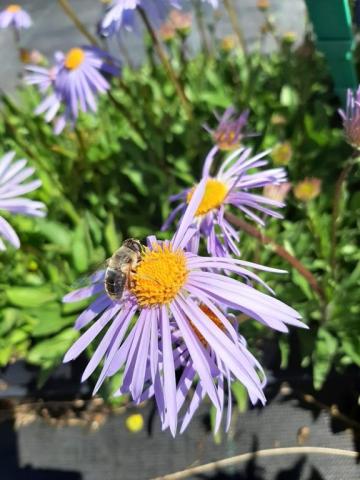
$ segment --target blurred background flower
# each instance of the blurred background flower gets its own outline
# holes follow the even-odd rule
[[[45,205],[41,202],[28,199],[23,197],[23,195],[33,191],[41,186],[41,180],[33,180],[25,184],[24,181],[34,174],[35,169],[31,167],[26,167],[27,161],[23,159],[13,162],[15,156],[15,152],[9,152],[2,157],[0,161],[0,211],[5,211],[11,215],[18,214],[29,216],[36,216],[40,217],[45,216]],[[5,218],[0,215],[0,237],[7,241],[15,248],[20,248],[20,241],[18,235]],[[5,245],[1,238],[0,239],[0,250],[5,250]]]
[[[30,16],[19,4],[10,4],[4,9],[0,11],[0,28],[4,28],[13,27],[16,31],[29,28],[32,24]]]
[[[302,201],[307,202],[314,199],[320,195],[321,189],[321,180],[317,178],[307,178],[295,185],[293,189],[294,195],[297,199]]]

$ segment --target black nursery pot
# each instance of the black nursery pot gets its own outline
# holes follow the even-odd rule
[[[347,456],[296,451],[290,449],[322,447],[347,451],[356,449],[353,432],[348,424],[340,421],[321,408],[321,404],[331,405],[335,402],[341,412],[358,415],[353,403],[360,381],[358,371],[350,371],[342,377],[333,372],[321,392],[313,392],[310,372],[292,367],[283,372],[275,368],[269,372],[269,381],[265,392],[269,402],[265,408],[255,407],[240,415],[234,406],[232,426],[228,435],[223,433],[220,443],[215,443],[209,428],[209,404],[204,403],[184,434],[173,439],[168,432],[162,432],[154,405],[150,402],[140,410],[145,420],[145,428],[137,434],[130,433],[125,426],[125,419],[131,411],[121,416],[109,415],[104,425],[98,430],[90,433],[87,428],[75,426],[52,427],[40,419],[17,430],[11,420],[0,423],[0,480],[39,479],[83,480],[114,479],[135,480],[152,478],[185,469],[190,465],[199,465],[243,454],[254,453],[229,467],[218,467],[202,472],[192,474],[186,478],[258,480],[307,480],[358,479],[358,467],[354,459]],[[18,362],[4,369],[1,375],[2,382],[8,386],[1,393],[3,400],[16,397],[25,403],[27,399],[58,400],[91,397],[92,385],[79,383],[84,366],[85,359],[60,366],[40,390],[36,387],[38,370],[22,362]],[[266,349],[268,365],[277,366],[276,344]],[[304,395],[314,396],[318,403],[304,402]],[[283,448],[285,453],[273,455],[274,449]],[[255,452],[267,450],[267,456],[257,456]]]

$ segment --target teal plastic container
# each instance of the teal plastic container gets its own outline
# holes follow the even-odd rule
[[[317,47],[324,55],[328,64],[330,72],[333,78],[336,92],[344,104],[346,100],[346,93],[348,88],[355,89],[358,85],[358,80],[353,58],[354,40],[352,28],[352,24],[351,13],[348,0],[306,0],[309,15],[313,25],[317,40]]]

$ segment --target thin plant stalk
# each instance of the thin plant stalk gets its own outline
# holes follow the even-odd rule
[[[331,254],[330,263],[331,269],[334,276],[336,269],[336,257],[337,235],[338,220],[340,209],[340,205],[342,192],[346,182],[348,176],[352,168],[353,164],[353,157],[351,160],[346,163],[338,178],[336,182],[335,189],[333,205],[332,217],[331,230]]]
[[[255,227],[243,220],[230,213],[226,213],[225,216],[228,221],[237,228],[244,231],[251,236],[255,238],[264,245],[269,245],[275,253],[286,261],[304,277],[312,288],[319,296],[321,300],[325,300],[325,294],[322,288],[317,281],[314,275],[296,258],[292,255],[283,247],[275,242],[270,238],[266,236]]]
[[[95,36],[91,34],[85,26],[81,21],[74,10],[69,3],[68,0],[58,0],[59,5],[61,6],[65,13],[75,25],[80,32],[87,38],[89,42],[95,46],[99,47],[99,43]]]
[[[206,31],[202,10],[198,0],[193,0],[192,3],[194,7],[195,13],[195,17],[197,26],[200,36],[202,47],[203,52],[207,55],[210,55],[210,46]]]
[[[240,25],[237,18],[237,13],[233,3],[232,0],[224,0],[224,6],[228,14],[231,25],[234,32],[238,40],[239,45],[245,56],[247,53],[246,45],[242,32]]]
[[[138,11],[149,34],[152,40],[155,49],[167,73],[169,78],[173,85],[188,117],[188,118],[192,118],[192,112],[190,104],[186,96],[182,86],[168,58],[167,54],[162,45],[146,14],[146,12],[140,7],[138,7]]]

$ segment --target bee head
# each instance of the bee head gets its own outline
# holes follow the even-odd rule
[[[141,254],[143,247],[140,242],[140,241],[136,239],[131,238],[125,240],[122,245],[137,253]]]

